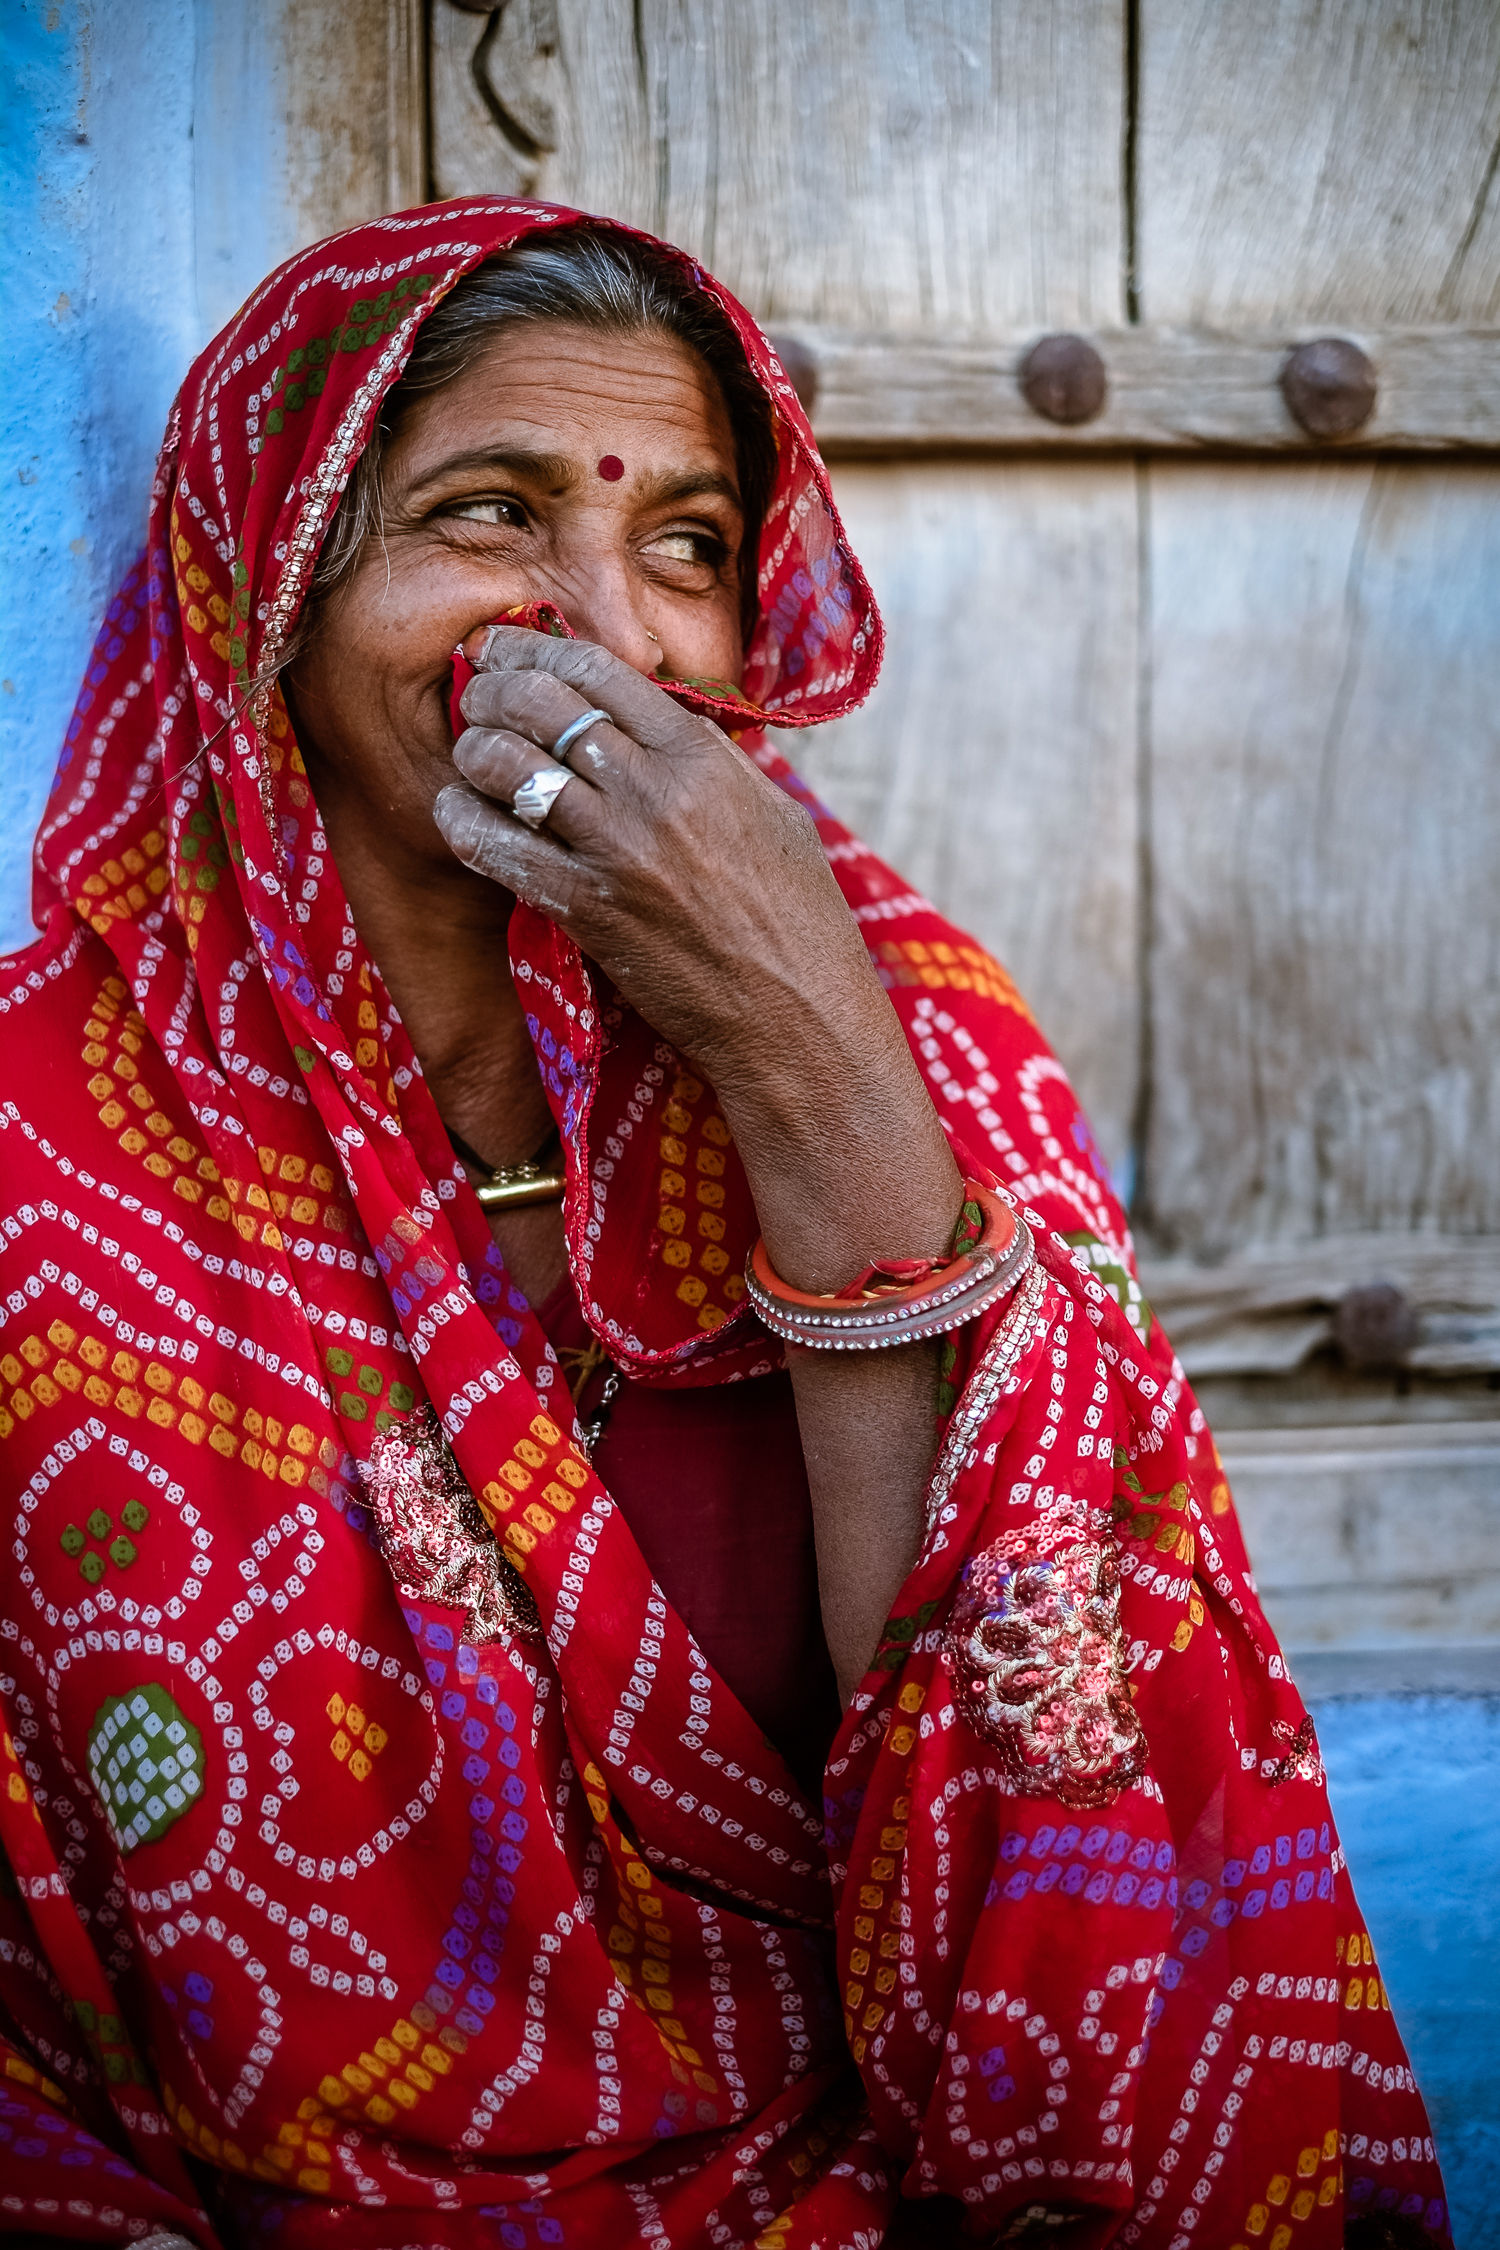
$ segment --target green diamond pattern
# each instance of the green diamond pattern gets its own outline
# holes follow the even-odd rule
[[[94,1786],[124,1852],[158,1840],[204,1792],[203,1739],[162,1686],[150,1684],[106,1700],[97,1713],[89,1737],[89,1763]]]
[[[73,1523],[66,1525],[58,1540],[63,1551],[71,1558],[78,1559],[80,1573],[90,1586],[98,1585],[107,1573],[106,1555],[94,1550],[86,1551],[88,1537],[103,1543],[114,1528],[113,1519],[104,1508],[95,1508],[87,1518],[84,1529]],[[139,1535],[150,1521],[150,1510],[141,1501],[132,1499],[123,1506],[120,1514],[126,1530],[108,1541],[107,1558],[119,1569],[129,1568],[138,1558],[139,1549],[129,1533]]]

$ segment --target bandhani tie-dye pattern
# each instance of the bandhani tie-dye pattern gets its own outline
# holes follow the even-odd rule
[[[191,372],[167,432],[144,559],[119,592],[88,670],[38,851],[45,933],[0,985],[5,1596],[0,1624],[0,2228],[117,2242],[168,2224],[202,2245],[876,2246],[905,2194],[956,2198],[977,2241],[1074,2216],[1076,2243],[1329,2250],[1358,2211],[1447,2239],[1434,2150],[1331,1824],[1314,1733],[1261,1614],[1211,1438],[1135,1285],[1128,1233],[1065,1080],[1004,973],[820,811],[819,833],[966,1166],[1004,1185],[1037,1233],[1039,1264],[1011,1302],[955,1342],[925,1545],[829,1761],[825,1806],[812,1806],[666,1602],[579,1445],[560,1369],[504,1270],[344,901],[281,699],[253,685],[283,644],[340,489],[425,312],[468,266],[568,213],[482,198],[388,218],[299,255],[257,293]],[[513,964],[567,1152],[569,1253],[590,1324],[638,1381],[730,1381],[775,1361],[743,1300],[754,1214],[715,1097],[536,914],[516,913]],[[679,690],[729,720],[809,723],[851,708],[874,680],[880,629],[791,389],[749,318],[707,277],[775,407],[781,449],[744,698]],[[781,757],[752,731],[743,747],[801,795]]]

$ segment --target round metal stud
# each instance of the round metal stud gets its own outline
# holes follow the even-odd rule
[[[1289,355],[1281,371],[1280,384],[1290,414],[1311,437],[1333,441],[1354,434],[1369,418],[1377,401],[1378,383],[1375,368],[1362,348],[1345,338],[1323,338],[1298,345]]]
[[[1068,332],[1045,336],[1029,349],[1019,369],[1019,384],[1028,403],[1036,413],[1060,425],[1077,425],[1095,418],[1105,403],[1108,386],[1105,364],[1098,350],[1083,337]]]
[[[1419,1335],[1416,1311],[1402,1291],[1391,1283],[1379,1282],[1349,1288],[1337,1306],[1332,1323],[1333,1340],[1348,1366],[1369,1373],[1394,1369],[1401,1364]]]

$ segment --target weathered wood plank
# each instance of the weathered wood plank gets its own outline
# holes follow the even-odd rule
[[[1134,472],[1122,465],[1081,466],[1062,477],[1050,469],[946,464],[881,468],[848,466],[838,475],[838,497],[883,609],[890,639],[885,671],[869,707],[852,718],[787,743],[797,763],[868,842],[1008,964],[1071,1072],[1109,1160],[1118,1167],[1127,1151],[1137,1072],[1136,576],[1137,524]]]
[[[1220,1264],[1143,1258],[1143,1284],[1191,1378],[1292,1372],[1333,1341],[1335,1312],[1347,1292],[1383,1282],[1401,1290],[1416,1317],[1416,1341],[1402,1356],[1402,1365],[1418,1373],[1449,1375],[1482,1373],[1500,1365],[1500,1237],[1357,1233],[1233,1255]]]
[[[765,319],[814,319],[908,335],[981,335],[1031,322],[1111,322],[1122,318],[1124,33],[1122,0],[1007,0],[907,0],[903,7],[809,8],[799,0],[511,0],[497,32],[440,0],[433,14],[433,144],[440,193],[488,188],[547,196],[644,224],[691,249]],[[476,86],[470,63],[482,34],[490,41],[480,64],[488,95]],[[536,134],[538,108],[551,111],[551,131]]]
[[[1418,1427],[1235,1432],[1220,1447],[1270,1621],[1291,1651],[1361,1646],[1500,1642],[1500,1425],[1480,1422]]]
[[[1120,450],[1189,451],[1232,450],[1326,458],[1331,448],[1309,438],[1287,410],[1278,381],[1291,346],[1324,330],[1301,320],[1281,328],[1220,334],[1147,328],[1083,331],[1105,361],[1109,387],[1104,408],[1094,420],[1069,427],[1050,422],[1027,405],[1017,374],[1037,329],[978,345],[934,344],[787,324],[818,370],[813,425],[829,456],[965,449],[1070,454]],[[1365,349],[1375,366],[1380,390],[1371,419],[1337,452],[1500,450],[1500,328],[1364,329],[1345,327],[1338,330]]]
[[[422,0],[274,0],[253,12],[273,40],[271,67],[283,148],[277,183],[292,243],[300,244],[379,214],[423,200],[425,195],[424,36]]]
[[[548,198],[650,227],[657,211],[658,168],[631,0],[515,0],[496,19],[437,0],[431,14],[431,161],[439,196],[492,192]]]
[[[1234,5],[1204,5],[1202,0],[1141,0],[1137,133],[1138,281],[1143,319],[1214,327],[1258,320],[1486,323],[1500,318],[1500,192],[1494,160],[1500,140],[1500,9],[1482,0],[1234,0]]]
[[[1143,1201],[1148,1237],[1159,1252],[1211,1260],[1260,1244],[1310,1243],[1329,1235],[1500,1234],[1500,919],[1494,907],[1500,816],[1500,473],[1476,467],[1348,464],[1293,467],[1161,464],[1150,469],[1149,786],[1153,902],[1148,997],[1152,1062]]]

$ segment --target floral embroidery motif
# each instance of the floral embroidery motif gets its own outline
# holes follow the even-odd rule
[[[474,1645],[541,1630],[531,1597],[498,1547],[456,1463],[431,1406],[380,1434],[361,1474],[378,1525],[382,1551],[402,1593],[465,1611],[463,1637]]]
[[[945,1654],[959,1711],[976,1732],[996,1749],[1017,1786],[1026,1794],[1055,1795],[1072,1808],[1106,1804],[1145,1769],[1148,1749],[1125,1682],[1119,1618],[1120,1578],[1113,1554],[1095,1542],[1080,1542],[1046,1555],[1033,1548],[1007,1554],[1004,1541],[976,1556],[967,1568],[945,1636]]]

